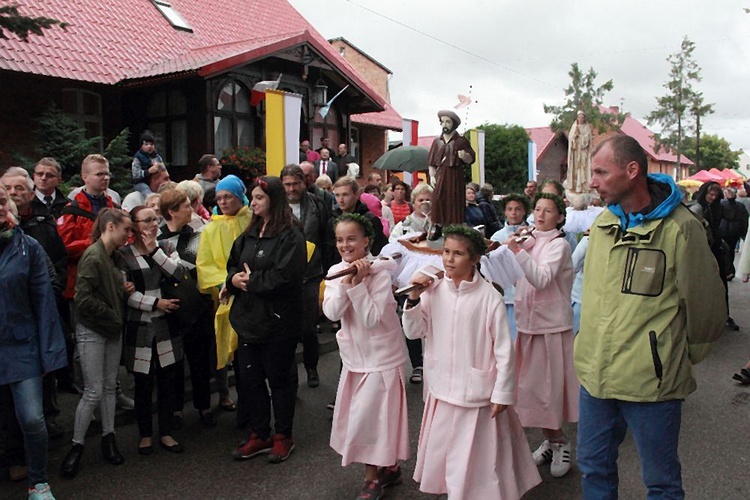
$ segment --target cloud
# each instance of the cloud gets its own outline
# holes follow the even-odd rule
[[[655,108],[656,97],[664,94],[669,71],[667,56],[678,51],[686,33],[696,43],[695,58],[702,68],[703,81],[696,85],[708,102],[715,103],[716,113],[705,119],[705,132],[719,134],[738,148],[750,149],[750,100],[743,98],[750,81],[750,18],[734,0],[675,0],[615,2],[584,0],[573,2],[521,2],[509,0],[476,0],[461,2],[443,0],[419,1],[387,0],[326,0],[324,9],[318,0],[291,0],[292,4],[328,39],[342,35],[394,72],[390,85],[392,104],[402,116],[421,121],[420,132],[428,136],[438,129],[435,114],[438,109],[455,105],[457,93],[466,94],[472,85],[472,98],[478,102],[469,108],[469,124],[475,126],[484,122],[519,124],[526,127],[545,126],[552,118],[542,112],[542,104],[562,104],[571,62],[578,62],[582,69],[594,68],[599,73],[599,84],[611,79],[615,84],[606,104],[621,105],[645,124],[645,116]]]

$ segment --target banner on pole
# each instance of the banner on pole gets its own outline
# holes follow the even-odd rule
[[[299,142],[302,95],[275,90],[266,90],[266,171],[268,176],[278,176],[285,165],[299,162]]]
[[[481,185],[485,183],[485,130],[471,129],[468,131],[469,135],[469,141],[476,154],[475,160],[471,167],[471,181]]]

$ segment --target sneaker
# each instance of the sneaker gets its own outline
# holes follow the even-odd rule
[[[410,377],[410,383],[415,384],[421,384],[423,381],[423,368],[421,367],[416,367],[412,372],[411,376]]]
[[[55,498],[52,494],[48,483],[37,483],[34,488],[28,489],[28,500],[55,500]]]
[[[252,434],[249,440],[232,452],[232,455],[235,460],[245,460],[264,453],[269,453],[274,445],[274,443],[270,440],[261,440],[256,434]]]
[[[356,500],[377,500],[383,497],[383,487],[378,479],[374,481],[365,481],[362,489],[356,498]]]
[[[116,406],[118,409],[130,411],[135,409],[134,400],[122,393],[118,393],[116,397]]]
[[[318,373],[316,369],[307,369],[307,383],[308,387],[312,388],[316,388],[320,385],[320,381]]]
[[[534,462],[537,466],[546,464],[552,460],[553,451],[552,450],[551,443],[545,439],[539,447],[533,452],[532,457]]]
[[[550,468],[550,472],[552,476],[557,478],[562,477],[569,471],[570,467],[571,445],[569,441],[565,443],[551,443],[552,456],[552,460]]]
[[[391,467],[380,467],[378,470],[378,480],[382,488],[386,488],[395,484],[401,482],[402,478],[401,469],[399,465],[395,465]]]
[[[273,446],[268,458],[268,463],[280,463],[288,459],[294,449],[294,443],[292,437],[287,437],[281,434],[275,434],[272,439],[273,441]]]

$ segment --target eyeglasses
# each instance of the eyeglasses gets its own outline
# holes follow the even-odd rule
[[[158,222],[158,219],[154,217],[150,217],[145,219],[136,220],[136,222],[148,224],[151,224],[155,222]]]
[[[111,177],[111,172],[107,171],[108,172],[98,172],[92,175],[94,175],[100,178],[107,177]]]
[[[58,175],[53,173],[41,172],[34,172],[33,175],[44,179],[50,179],[58,177]]]

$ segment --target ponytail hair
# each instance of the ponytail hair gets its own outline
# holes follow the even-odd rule
[[[90,237],[91,243],[95,243],[100,239],[102,234],[105,230],[108,223],[112,223],[117,226],[121,225],[125,221],[129,220],[129,217],[127,213],[121,209],[113,208],[104,208],[99,213],[94,221]]]

